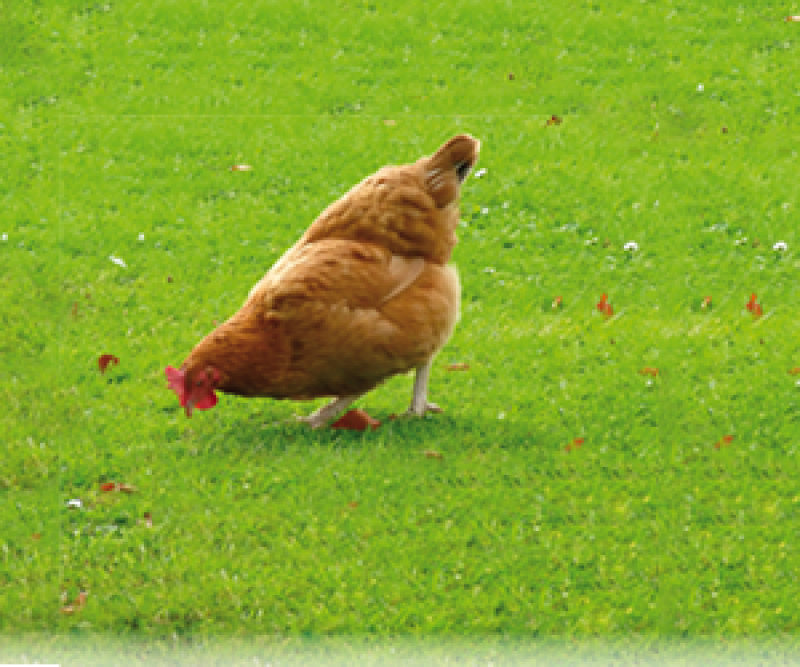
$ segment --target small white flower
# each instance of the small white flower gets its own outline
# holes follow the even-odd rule
[[[735,245],[740,246],[738,245],[743,245],[747,243],[747,237],[743,237],[745,238],[738,239],[735,241]]]
[[[638,251],[639,247],[637,242],[633,241],[628,241],[624,246],[624,250],[627,251]]]
[[[113,255],[109,255],[109,260],[113,262],[115,264],[123,268],[126,268],[126,264],[123,259],[117,257]]]
[[[500,412],[498,415],[498,419],[501,420],[505,419],[506,416],[505,412]]]
[[[782,209],[785,211],[788,211],[791,206],[792,205],[788,202],[784,202],[782,205]]]
[[[586,246],[590,245],[594,245],[598,243],[598,239],[597,237],[593,237],[593,238],[588,239],[584,242]]]
[[[145,239],[145,237],[143,233],[140,233],[138,237],[139,242],[140,241],[144,241]]]
[[[657,208],[659,205],[659,200],[655,200],[654,205],[653,203],[654,208]]]
[[[9,240],[8,239],[8,237],[7,233],[3,233],[1,237],[0,235],[0,240],[5,241]]]
[[[487,168],[481,168],[476,171],[474,175],[475,178],[480,178],[484,176],[487,172]]]
[[[481,213],[484,215],[488,215],[489,211],[489,209],[488,207],[484,207],[481,209]]]
[[[787,243],[783,241],[779,241],[773,245],[773,250],[775,251],[782,252],[788,250],[788,245]]]
[[[697,91],[699,92],[703,92],[704,90],[704,85],[701,83],[697,85]]]
[[[72,499],[67,502],[67,507],[71,509],[78,509],[82,507],[82,501],[79,499]]]
[[[634,210],[638,210],[642,207],[641,203],[637,202],[634,202],[636,203],[633,203],[632,207]]]

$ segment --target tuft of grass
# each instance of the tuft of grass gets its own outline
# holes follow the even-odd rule
[[[789,139],[798,108],[796,38],[775,8],[587,3],[581,7],[465,3],[434,8],[356,3],[325,7],[269,3],[232,7],[175,2],[125,6],[79,2],[14,8],[4,26],[0,141],[8,175],[0,184],[4,213],[0,254],[3,458],[0,464],[0,632],[13,637],[31,633],[129,639],[253,637],[600,638],[795,638],[797,631],[798,434],[800,430],[798,305],[797,152]],[[223,397],[216,408],[187,422],[162,378],[165,365],[178,363],[197,340],[238,308],[251,287],[326,205],[380,165],[414,160],[459,131],[482,139],[481,174],[464,184],[458,263],[463,285],[462,321],[434,367],[430,391],[446,414],[414,422],[387,422],[410,398],[411,378],[397,377],[359,402],[385,424],[374,433],[312,432],[284,421],[315,406]],[[121,360],[101,375],[96,359],[110,353]],[[135,493],[102,492],[107,482],[132,484]],[[745,309],[753,292],[765,310],[759,319]],[[595,307],[604,292],[615,313],[608,318]]]

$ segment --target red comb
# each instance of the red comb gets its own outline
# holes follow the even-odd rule
[[[165,370],[166,377],[168,382],[168,387],[176,393],[180,401],[181,406],[185,407],[186,403],[185,385],[184,382],[185,375],[183,371],[170,366],[167,366]]]

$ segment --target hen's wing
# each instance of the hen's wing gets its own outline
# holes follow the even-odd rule
[[[453,269],[433,265],[418,257],[410,258],[392,254],[388,249],[372,244],[340,240],[325,240],[295,248],[252,289],[246,308],[257,308],[276,329],[289,353],[288,364],[283,378],[284,394],[294,398],[349,394],[366,391],[388,376],[416,367],[427,360],[448,338],[458,310],[458,283]]]

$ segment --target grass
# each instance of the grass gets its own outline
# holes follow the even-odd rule
[[[4,213],[0,236],[2,438],[7,447],[0,466],[0,632],[9,637],[56,635],[128,640],[279,637],[317,639],[336,637],[475,639],[778,639],[796,647],[800,512],[797,448],[800,431],[798,310],[797,149],[791,142],[800,107],[796,24],[781,21],[798,6],[729,7],[726,3],[582,3],[576,7],[466,3],[429,9],[411,5],[263,3],[198,7],[178,1],[134,6],[80,2],[4,7],[0,149],[8,174],[0,184]],[[461,242],[454,253],[463,283],[462,320],[432,373],[431,395],[447,412],[418,422],[387,423],[375,433],[314,432],[280,423],[315,406],[222,397],[218,408],[186,420],[164,382],[163,367],[179,363],[196,341],[239,306],[250,287],[327,204],[380,165],[414,160],[461,130],[481,138],[483,174],[463,186]],[[381,420],[406,407],[412,379],[394,379],[358,403]],[[108,480],[133,484],[134,494],[100,492]],[[96,359],[106,352],[121,360],[101,376]],[[756,320],[744,308],[756,292],[765,314]],[[604,292],[615,310],[609,320],[595,306]],[[83,590],[89,595],[75,614],[61,612]],[[235,163],[252,164],[251,172],[230,172]]]

